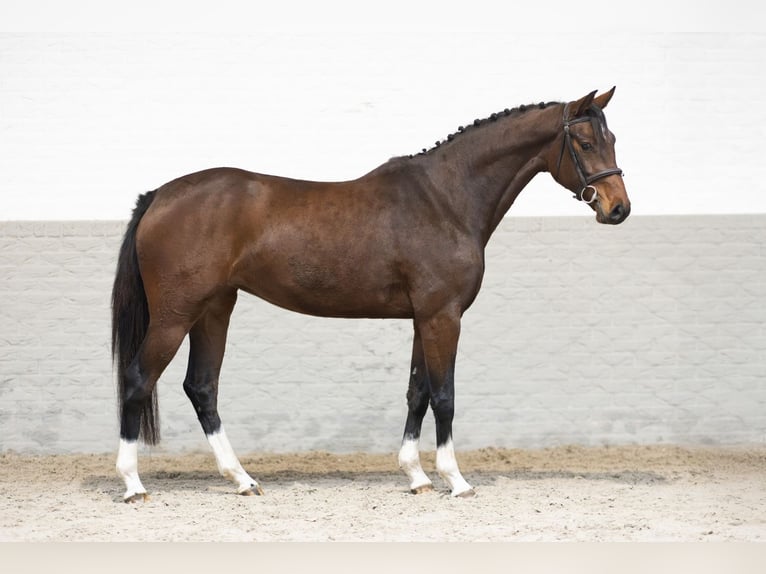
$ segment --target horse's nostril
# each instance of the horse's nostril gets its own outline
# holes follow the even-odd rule
[[[609,219],[614,222],[619,222],[623,220],[626,215],[626,210],[622,204],[617,204],[611,211],[609,214]]]

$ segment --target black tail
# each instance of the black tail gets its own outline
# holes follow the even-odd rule
[[[115,279],[112,294],[112,357],[118,371],[118,390],[119,412],[122,413],[127,369],[135,357],[147,332],[149,321],[148,305],[143,283],[138,264],[136,245],[136,232],[141,219],[153,201],[155,192],[152,191],[139,196],[120,249]],[[151,396],[142,407],[141,418],[140,437],[148,444],[157,444],[160,438],[157,394],[156,385]]]

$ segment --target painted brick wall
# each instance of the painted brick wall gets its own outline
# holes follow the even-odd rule
[[[464,319],[457,369],[456,443],[460,450],[487,446],[540,447],[571,443],[587,445],[637,443],[725,444],[764,443],[766,432],[766,215],[634,217],[618,228],[599,226],[589,217],[506,218],[489,244],[484,287]],[[115,386],[109,351],[109,296],[123,222],[0,222],[0,449],[34,453],[113,451],[117,441]],[[406,412],[405,399],[412,329],[407,321],[340,320],[307,317],[283,311],[243,294],[234,313],[221,385],[220,408],[228,432],[237,451],[393,451],[398,447]],[[201,430],[181,388],[187,351],[184,346],[159,383],[164,441],[158,450],[179,451],[206,447]],[[433,424],[429,414],[424,431],[424,447],[433,448]]]

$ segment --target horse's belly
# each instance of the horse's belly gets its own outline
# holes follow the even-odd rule
[[[319,261],[309,252],[300,253],[284,254],[276,258],[259,255],[252,256],[249,265],[239,266],[234,283],[239,288],[284,308],[311,315],[334,317],[404,318],[412,316],[412,306],[403,281],[398,278],[381,262],[348,258],[341,260],[329,258],[325,261]]]

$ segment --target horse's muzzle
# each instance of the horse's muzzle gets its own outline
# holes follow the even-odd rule
[[[629,216],[630,212],[630,205],[625,206],[624,204],[620,203],[614,206],[607,216],[607,223],[612,224],[617,224],[621,223]]]
[[[616,225],[621,223],[629,216],[631,209],[630,204],[625,204],[620,202],[612,206],[611,210],[607,212],[604,212],[599,204],[597,210],[597,222],[605,224]]]

